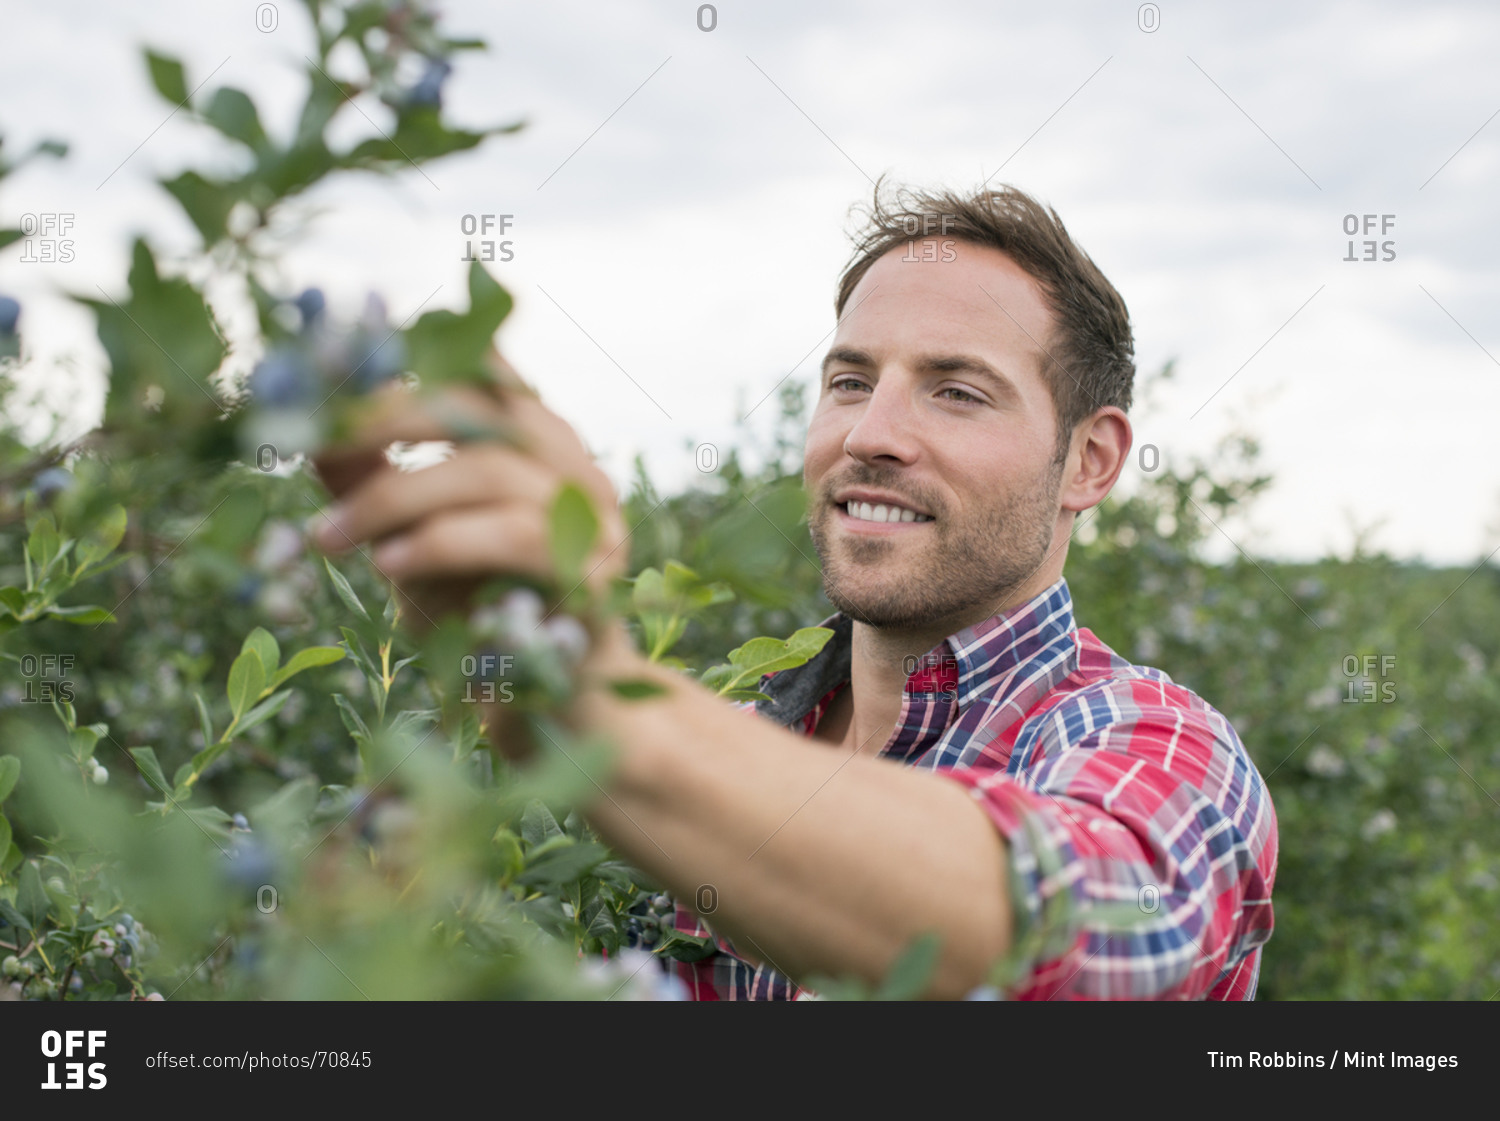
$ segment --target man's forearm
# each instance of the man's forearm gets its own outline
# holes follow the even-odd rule
[[[612,845],[688,903],[705,883],[713,885],[719,901],[710,922],[743,952],[796,978],[850,973],[872,981],[882,978],[901,951],[926,930],[939,932],[943,950],[931,995],[959,997],[983,981],[988,967],[1009,946],[1011,925],[1004,843],[983,811],[959,784],[882,760],[815,743],[763,720],[731,711],[722,699],[673,671],[648,664],[618,629],[592,662],[594,681],[571,713],[579,726],[608,735],[620,752],[607,795],[587,809],[592,822]],[[623,700],[602,686],[605,679],[657,680],[668,692],[645,700]]]

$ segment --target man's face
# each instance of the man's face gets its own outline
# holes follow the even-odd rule
[[[1056,459],[1056,412],[1041,370],[1053,323],[1034,280],[999,250],[935,237],[890,250],[870,267],[848,300],[825,366],[805,449],[804,472],[812,540],[822,560],[826,595],[837,608],[878,628],[927,628],[942,622],[956,628],[981,621],[1032,588],[1054,547],[1062,463]]]

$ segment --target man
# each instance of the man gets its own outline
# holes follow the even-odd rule
[[[617,623],[591,649],[573,723],[607,732],[620,753],[607,793],[586,810],[605,839],[685,901],[715,899],[716,954],[675,970],[699,999],[789,998],[806,977],[852,975],[873,982],[924,932],[941,939],[928,995],[958,998],[986,985],[998,960],[1010,963],[1009,992],[1020,997],[1251,999],[1272,925],[1276,817],[1259,775],[1225,717],[1160,671],[1131,665],[1074,622],[1063,566],[1076,516],[1104,500],[1129,456],[1133,344],[1124,302],[1051,212],[1016,190],[884,196],[878,187],[868,225],[839,289],[837,327],[804,450],[810,526],[823,565],[835,636],[813,662],[762,680],[761,719],[727,716],[724,702],[691,680],[647,663]],[[380,540],[375,563],[429,614],[449,609],[497,572],[550,577],[546,510],[563,479],[579,480],[600,504],[605,527],[591,583],[600,590],[623,571],[626,537],[612,488],[567,426],[505,369],[506,390],[455,395],[476,416],[507,420],[531,437],[532,454],[488,444],[462,445],[447,462],[412,473],[365,467],[325,473],[340,501],[318,539],[327,549]],[[393,396],[361,437],[365,456],[393,441],[442,438],[441,415]],[[648,700],[621,700],[604,683],[619,678],[657,680],[666,692]],[[679,928],[705,930],[679,905]]]

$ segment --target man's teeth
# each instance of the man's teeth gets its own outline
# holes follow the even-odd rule
[[[849,515],[861,520],[877,522],[926,522],[932,520],[930,516],[918,514],[911,510],[891,505],[849,501],[845,506]]]

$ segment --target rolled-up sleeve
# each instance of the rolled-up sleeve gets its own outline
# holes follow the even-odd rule
[[[1194,999],[1212,996],[1243,998],[1253,993],[1261,947],[1270,937],[1273,921],[1270,897],[1276,863],[1276,820],[1263,781],[1227,720],[1207,706],[1154,703],[1116,681],[1119,703],[1108,705],[1120,718],[1082,734],[1070,704],[1097,713],[1098,699],[1077,695],[1022,732],[1005,767],[957,766],[936,771],[967,786],[1008,844],[1015,947],[1004,984],[1010,995],[1023,999]],[[1164,697],[1158,684],[1148,691]]]

